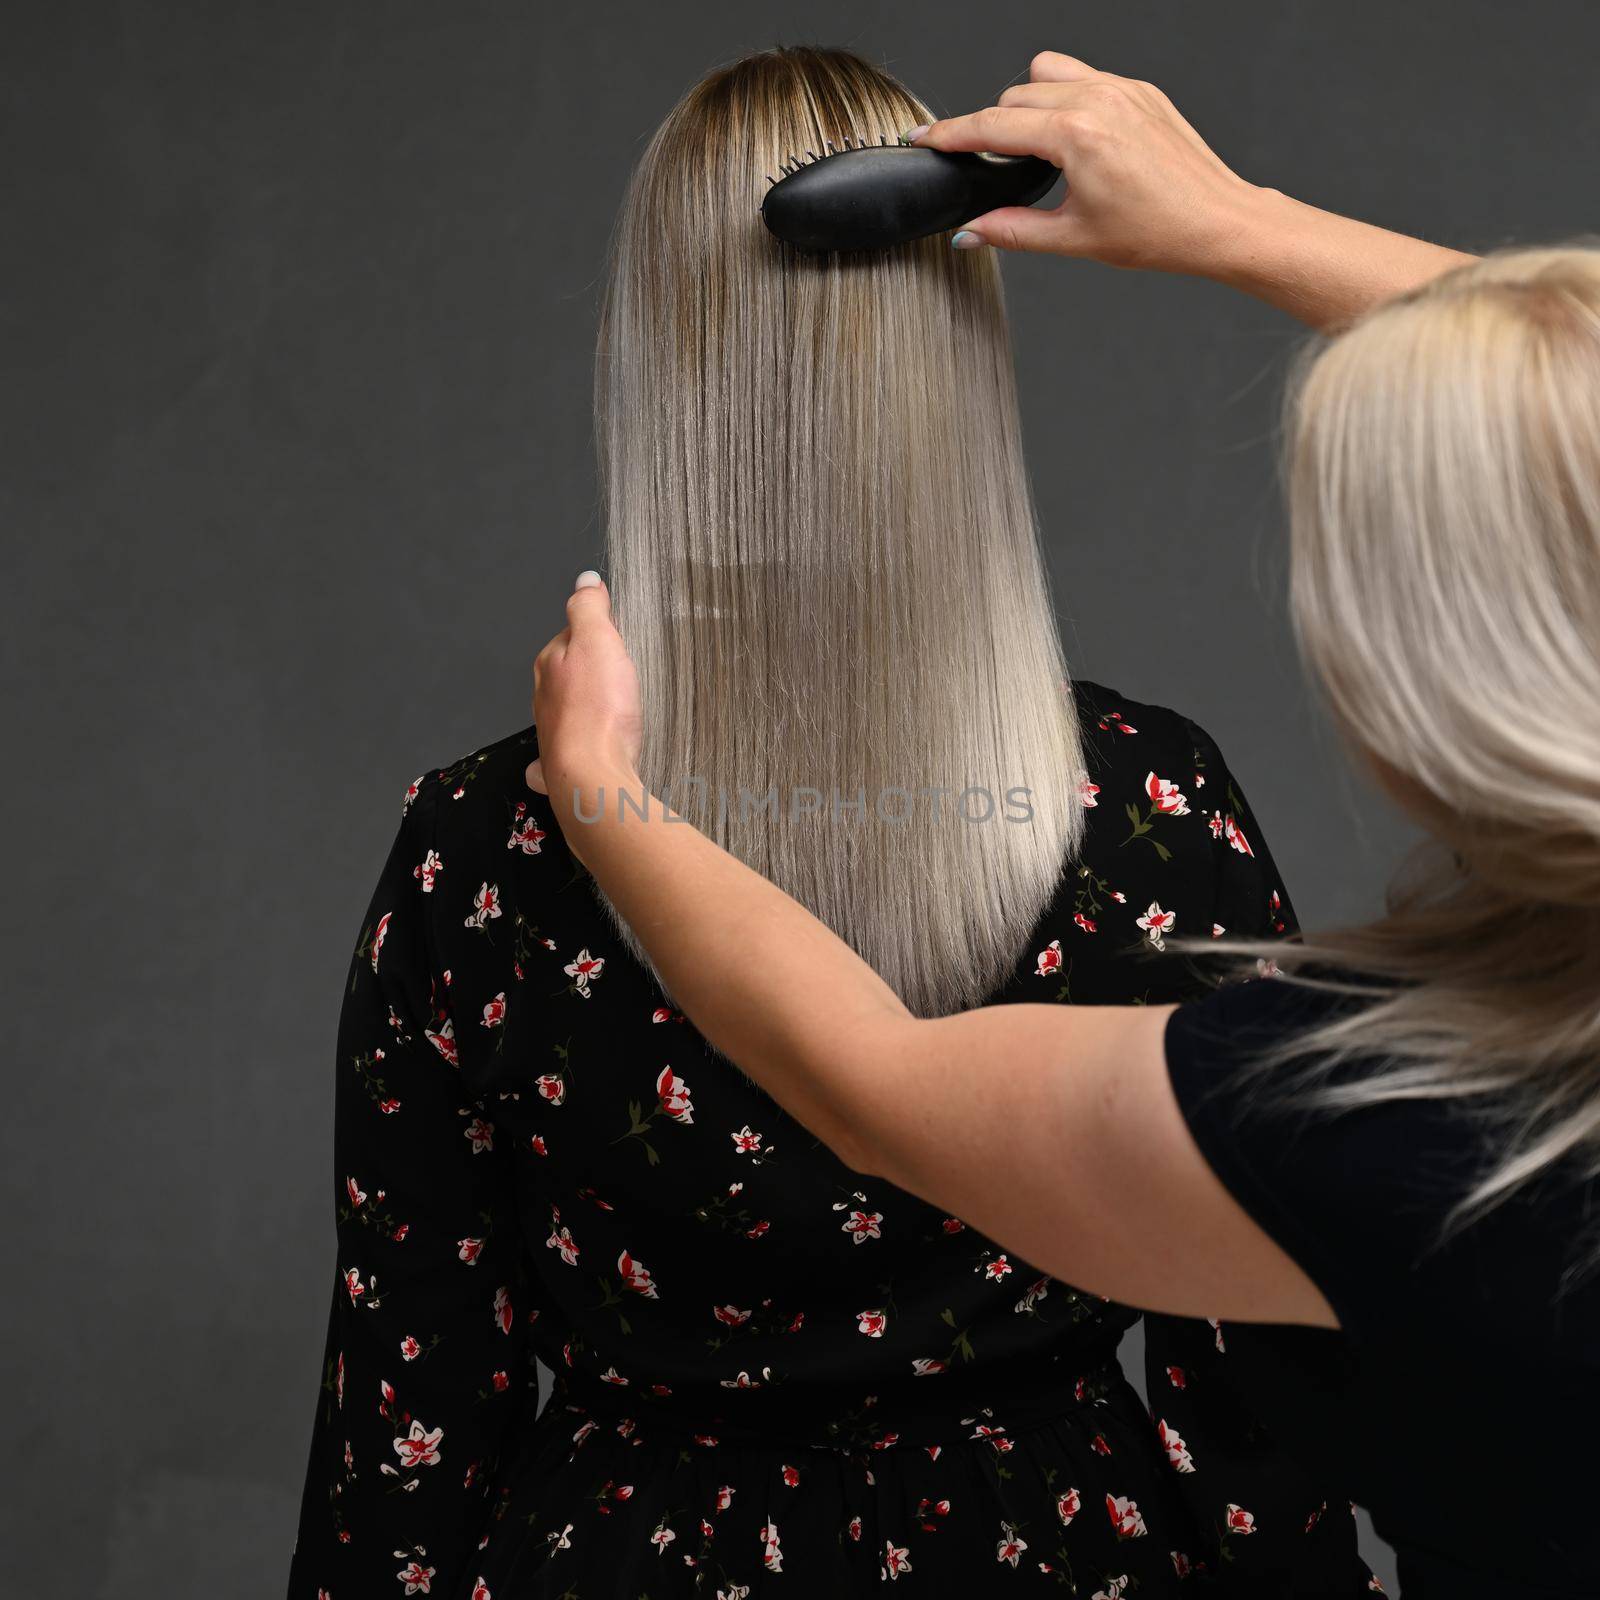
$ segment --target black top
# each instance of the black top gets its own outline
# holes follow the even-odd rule
[[[1600,1485],[1600,1271],[1574,1276],[1585,1236],[1592,1246],[1596,1185],[1552,1178],[1440,1243],[1440,1229],[1450,1206],[1485,1168],[1482,1125],[1446,1101],[1401,1101],[1335,1115],[1293,1103],[1239,1066],[1256,1049],[1351,1004],[1278,978],[1240,984],[1174,1011],[1165,1038],[1170,1078],[1194,1140],[1226,1188],[1319,1287],[1340,1320],[1341,1332],[1228,1324],[1225,1334],[1264,1421],[1369,1508],[1379,1532],[1396,1547],[1405,1598],[1600,1595],[1594,1524]],[[1380,1070],[1367,1062],[1337,1068],[1336,1082]]]
[[[1114,1349],[1138,1313],[1050,1278],[914,1196],[849,1170],[707,1044],[631,956],[524,770],[537,745],[528,729],[422,774],[368,850],[377,880],[343,981],[343,1002],[333,1067],[337,1263],[291,1591],[294,1600],[681,1596],[1046,1595],[1368,1600],[1342,1485],[1289,1459],[1238,1401],[1232,1367],[1205,1321],[1145,1320],[1151,1415],[1118,1369]],[[1180,1002],[1205,987],[1170,939],[1188,933],[1286,934],[1294,920],[1256,821],[1214,742],[1177,714],[1080,683],[1086,838],[994,1000],[1067,1004]],[[559,1381],[536,1417],[536,1355]]]

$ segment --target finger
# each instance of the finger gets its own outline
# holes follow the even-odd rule
[[[530,788],[538,793],[547,795],[549,791],[543,775],[541,762],[539,758],[535,758],[527,767],[525,771],[525,780]]]
[[[1062,131],[1055,113],[1030,109],[1014,109],[990,106],[973,113],[932,123],[923,134],[912,142],[917,147],[926,147],[949,151],[987,151],[1000,154],[1034,155],[1053,161],[1062,145]]]
[[[571,636],[582,638],[588,630],[602,625],[610,626],[611,614],[609,591],[597,572],[585,571],[579,575],[576,586],[567,601],[566,612]]]
[[[1075,219],[1061,207],[1047,210],[1024,206],[1001,207],[963,225],[960,231],[973,234],[984,243],[1006,250],[1074,255],[1081,253],[1075,234]]]
[[[1030,80],[1036,82],[1067,82],[1102,76],[1097,70],[1082,60],[1060,52],[1042,51],[1035,55],[1030,63]]]

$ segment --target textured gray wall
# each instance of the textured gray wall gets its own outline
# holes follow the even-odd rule
[[[886,62],[949,112],[988,100],[1047,45],[1162,84],[1242,173],[1319,203],[1467,246],[1558,236],[1592,225],[1600,10],[1579,0],[1512,9],[1490,0],[982,5],[697,0],[694,5],[200,3],[28,6],[6,6],[0,517],[5,531],[7,1076],[15,1094],[4,1122],[7,1592],[47,1600],[281,1594],[311,1415],[334,1244],[328,1194],[333,1030],[350,943],[412,775],[525,723],[529,667],[574,572],[595,557],[588,372],[601,253],[630,160],[670,102],[709,65],[771,41],[844,42]],[[1308,701],[1285,633],[1271,439],[1280,369],[1297,331],[1274,313],[1210,287],[1020,257],[1007,262],[1031,458],[1075,670],[1177,704],[1210,727],[1248,788],[1304,916],[1318,922],[1372,908],[1399,835],[1345,775]]]

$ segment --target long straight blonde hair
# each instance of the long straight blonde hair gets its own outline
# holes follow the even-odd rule
[[[883,70],[844,50],[779,47],[713,70],[674,107],[642,153],[615,226],[596,357],[596,428],[608,565],[620,627],[640,671],[645,732],[640,775],[731,852],[785,889],[850,943],[919,1014],[978,1004],[1006,976],[1077,846],[1082,827],[1079,731],[1047,588],[1023,451],[1008,330],[994,252],[953,252],[942,235],[879,252],[803,255],[772,237],[757,212],[780,161],[853,138],[875,143],[931,116],[926,106]]]
[[[1434,840],[1379,922],[1268,950],[1293,979],[1361,994],[1370,1002],[1272,1052],[1273,1065],[1296,1055],[1324,1079],[1339,1060],[1377,1057],[1385,1070],[1317,1089],[1322,1100],[1344,1107],[1397,1098],[1452,1097],[1489,1123],[1495,1155],[1455,1214],[1458,1225],[1560,1162],[1589,1177],[1600,1171],[1600,249],[1575,246],[1498,252],[1380,307],[1311,355],[1288,395],[1287,464],[1293,549],[1290,601],[1300,644],[1344,737]]]

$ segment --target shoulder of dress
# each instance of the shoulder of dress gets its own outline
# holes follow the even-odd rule
[[[1082,739],[1092,778],[1097,771],[1117,773],[1139,769],[1135,775],[1142,781],[1148,771],[1176,780],[1180,774],[1190,776],[1197,763],[1202,774],[1207,763],[1217,761],[1216,748],[1205,730],[1182,712],[1168,706],[1142,701],[1091,680],[1075,680],[1073,685]]]
[[[547,798],[530,789],[525,771],[538,752],[536,730],[530,725],[463,754],[445,764],[426,769],[406,787],[402,813],[413,815],[441,852],[448,843],[460,848],[487,841],[506,847],[507,835],[532,826],[546,834],[556,832]]]

